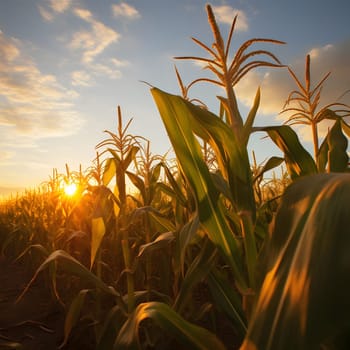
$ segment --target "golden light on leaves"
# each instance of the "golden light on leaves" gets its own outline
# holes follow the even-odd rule
[[[64,193],[68,196],[72,196],[76,193],[77,189],[77,185],[74,183],[69,183],[65,185],[64,189]]]

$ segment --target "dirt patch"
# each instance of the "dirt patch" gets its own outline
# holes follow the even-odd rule
[[[22,345],[21,349],[28,350],[39,350],[58,349],[59,346],[63,339],[64,309],[52,297],[50,290],[42,278],[39,277],[20,301],[16,303],[16,300],[23,290],[34,273],[22,262],[13,263],[5,259],[0,260],[0,347],[6,349],[1,344],[8,343],[19,343]]]

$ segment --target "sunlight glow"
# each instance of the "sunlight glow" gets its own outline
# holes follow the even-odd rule
[[[76,193],[77,189],[77,185],[74,183],[68,183],[70,184],[66,184],[64,188],[64,191],[67,196],[72,196]]]

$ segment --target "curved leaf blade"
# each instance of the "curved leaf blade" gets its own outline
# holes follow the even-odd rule
[[[165,303],[157,302],[140,303],[132,315],[125,323],[119,333],[113,348],[120,350],[127,349],[140,349],[140,343],[138,337],[138,330],[141,322],[146,319],[152,319],[158,326],[169,334],[174,336],[178,341],[192,349],[204,350],[208,349],[225,350],[224,346],[215,335],[205,329],[191,323],[185,320]]]
[[[279,147],[284,154],[284,156],[287,168],[290,175],[293,179],[300,176],[316,174],[317,170],[316,164],[310,154],[304,149],[299,140],[294,130],[290,127],[286,125],[280,126],[262,127],[254,128],[255,131],[263,131],[267,132],[272,141]]]
[[[287,189],[280,206],[266,254],[266,276],[261,289],[254,315],[250,323],[247,337],[240,350],[257,349],[261,350],[284,349],[298,349],[302,350],[318,348],[322,342],[344,330],[348,326],[350,281],[348,253],[350,245],[350,210],[348,203],[350,196],[350,175],[342,173],[322,174],[306,177],[296,182]]]

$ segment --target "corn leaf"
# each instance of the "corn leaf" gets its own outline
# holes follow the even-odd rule
[[[171,243],[175,238],[174,233],[172,232],[167,232],[160,234],[155,240],[149,243],[141,245],[139,249],[138,258],[140,258],[144,255],[146,254],[146,255],[151,253],[157,250],[163,249]]]
[[[328,144],[328,138],[326,137],[321,144],[318,151],[317,156],[318,171],[320,172],[324,172],[325,171],[328,160],[329,145]]]
[[[332,127],[327,136],[327,139],[329,148],[328,155],[328,159],[329,171],[334,172],[345,172],[348,166],[349,157],[347,152],[348,142],[347,137],[343,134],[340,119],[337,120]]]
[[[106,231],[104,221],[102,217],[95,217],[97,218],[92,218],[91,239],[91,243],[90,264],[90,269],[91,269],[94,263],[98,249],[99,249],[101,243]]]
[[[117,330],[120,329],[125,321],[125,315],[121,308],[117,305],[116,305],[110,309],[108,313],[104,319],[104,323],[97,340],[96,350],[101,350],[112,349],[114,343],[117,336]]]
[[[62,250],[56,250],[48,256],[44,262],[38,267],[34,275],[16,301],[19,302],[34,282],[38,276],[40,272],[41,272],[51,265],[52,262],[60,262],[60,267],[70,274],[73,274],[78,276],[87,283],[91,283],[99,289],[110,295],[117,297],[119,295],[113,287],[107,285],[99,278],[78,261],[66,252]]]
[[[198,213],[200,222],[205,229],[209,237],[217,246],[226,259],[233,271],[238,284],[242,287],[243,291],[247,286],[240,258],[240,248],[238,242],[232,234],[221,209],[219,203],[219,193],[214,184],[208,169],[202,157],[201,149],[198,141],[192,132],[193,124],[190,122],[194,120],[189,107],[190,104],[180,97],[167,94],[156,88],[152,88],[151,91],[160,113],[177,157],[181,170],[185,176],[195,196]],[[216,121],[221,122],[218,117]]]
[[[114,160],[114,158],[108,158],[106,161],[106,162],[103,173],[102,181],[105,186],[109,186],[108,185],[112,179],[116,174],[116,164]]]
[[[350,137],[350,128],[349,124],[348,124],[342,119],[341,118],[341,123],[342,129],[347,136],[349,139]]]
[[[135,187],[139,190],[142,197],[143,198],[145,198],[146,194],[145,184],[141,177],[140,177],[133,173],[129,171],[126,172],[126,173],[131,181]]]
[[[148,213],[150,220],[156,227],[159,231],[175,231],[176,228],[173,222],[156,211],[148,211]]]
[[[253,127],[253,125],[260,102],[260,87],[257,91],[252,108],[251,109],[244,124],[243,135],[245,145],[247,145],[249,140],[249,137],[252,131]]]
[[[284,158],[278,157],[272,156],[274,157],[269,158],[267,162],[264,165],[258,172],[255,176],[254,179],[254,181],[263,176],[265,172],[269,171],[275,168],[281,164],[284,160]]]
[[[202,280],[207,276],[214,264],[217,251],[213,245],[210,241],[206,240],[206,241],[202,247],[200,252],[193,261],[191,265],[190,265],[182,282],[181,287],[174,303],[174,308],[177,312],[181,313],[185,306],[191,296],[191,292],[193,288],[196,284]]]
[[[242,307],[242,302],[241,298],[232,286],[224,276],[215,268],[210,271],[208,278],[209,287],[214,301],[216,306],[224,313],[225,313],[237,328],[236,328],[242,341],[243,340],[247,330],[247,321],[244,314]]]
[[[177,202],[178,200],[181,204],[181,205],[185,206],[187,201],[179,185],[174,176],[171,172],[168,166],[164,163],[162,163],[162,166],[164,170],[173,192],[176,196]],[[170,187],[162,183],[161,187],[167,194],[171,195],[173,194],[168,191],[167,191],[166,187]]]
[[[187,112],[187,117],[191,123],[191,127],[194,133],[210,144],[214,150],[219,166],[220,170],[224,177],[228,182],[238,211],[248,211],[252,213],[252,217],[255,217],[255,204],[252,183],[251,169],[248,155],[245,143],[240,141],[229,126],[216,115],[187,101],[184,101]]]
[[[350,174],[332,173],[309,176],[297,181],[287,189],[280,206],[270,240],[268,242],[265,259],[266,273],[254,314],[249,326],[247,337],[240,350],[255,349],[259,350],[296,349],[318,349],[323,342],[330,339],[348,329],[350,305],[349,299],[350,285],[349,260],[350,238],[349,232],[350,222],[350,208],[348,204],[350,196]]]
[[[64,328],[64,339],[62,343],[59,348],[63,348],[66,345],[70,335],[71,331],[78,321],[80,316],[81,310],[85,300],[87,293],[91,291],[88,289],[82,289],[78,294],[73,300],[70,306],[65,319]]]
[[[135,158],[136,155],[139,150],[139,147],[137,146],[132,146],[126,155],[124,159],[123,164],[125,171],[128,168],[131,163]]]
[[[199,220],[198,215],[196,215],[192,218],[183,226],[178,234],[178,237],[176,241],[176,251],[175,258],[177,263],[176,266],[179,267],[182,276],[184,276],[185,266],[185,260],[187,249],[193,238],[196,234],[198,230],[199,226]]]
[[[122,350],[125,349],[132,350],[141,348],[138,332],[140,324],[143,320],[150,319],[167,334],[174,337],[179,342],[183,344],[186,348],[195,349],[210,349],[223,350],[225,349],[224,345],[220,342],[216,336],[207,330],[196,325],[192,324],[184,319],[166,304],[159,302],[149,302],[140,304],[126,322],[121,329],[114,345],[114,349]]]
[[[311,175],[317,173],[317,168],[315,163],[313,159],[309,153],[304,149],[299,140],[296,133],[294,132],[292,128],[286,125],[281,126],[263,127],[254,128],[255,131],[263,131],[267,132],[269,136],[272,140],[281,150],[284,154],[284,156],[287,168],[290,175],[293,179],[300,176],[307,175]]]

